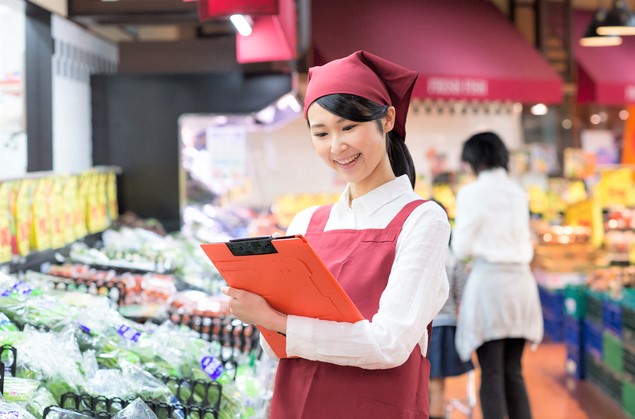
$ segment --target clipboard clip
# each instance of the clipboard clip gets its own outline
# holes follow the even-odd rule
[[[269,236],[262,236],[264,237],[244,238],[231,240],[225,244],[234,256],[246,256],[255,255],[274,254],[278,252],[272,243],[273,237]]]

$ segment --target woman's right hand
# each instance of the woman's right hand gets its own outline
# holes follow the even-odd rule
[[[248,324],[255,324],[263,326],[268,329],[286,334],[287,319],[287,315],[276,310],[271,307],[264,298],[257,294],[247,291],[227,286],[221,288],[221,292],[231,298],[228,303],[231,314]]]

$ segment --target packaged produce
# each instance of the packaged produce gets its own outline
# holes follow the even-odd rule
[[[0,419],[37,419],[31,414],[23,407],[20,404],[12,402],[0,402]]]
[[[27,410],[37,418],[42,419],[44,410],[48,407],[57,405],[57,402],[51,392],[47,390],[44,386],[40,385],[33,394],[31,398],[27,402],[26,406]]]
[[[41,381],[52,394],[56,400],[60,400],[61,395],[67,392],[80,393],[86,388],[86,378],[82,369],[83,356],[80,351],[72,328],[67,328],[58,333],[48,332],[44,333],[27,326],[24,331],[24,339],[16,347],[19,355],[17,359],[17,375],[20,377],[33,379]]]
[[[47,416],[47,419],[93,419],[92,417],[84,414],[65,409],[58,407],[51,407]]]
[[[5,400],[9,402],[26,402],[34,396],[36,389],[40,386],[40,382],[36,380],[7,376],[6,376],[4,378],[4,391],[2,394]]]
[[[139,397],[132,402],[125,408],[115,415],[112,419],[157,419],[157,417],[145,403]]]

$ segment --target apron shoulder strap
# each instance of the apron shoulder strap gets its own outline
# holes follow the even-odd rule
[[[305,236],[315,234],[319,235],[323,233],[326,224],[329,218],[330,213],[332,206],[332,204],[329,205],[321,206],[316,209],[312,216],[308,227]]]
[[[421,199],[419,200],[415,200],[410,202],[403,207],[400,211],[387,226],[386,229],[396,228],[400,230],[403,225],[405,221],[416,208],[428,201]]]

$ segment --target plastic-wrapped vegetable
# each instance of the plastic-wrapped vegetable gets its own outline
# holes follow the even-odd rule
[[[47,415],[47,419],[93,419],[92,417],[76,412],[58,407],[51,407]]]
[[[137,398],[126,407],[113,417],[112,419],[157,419],[157,417],[147,405],[139,398]]]
[[[4,297],[0,297],[0,312],[4,313],[15,323],[19,325],[31,325],[40,328],[59,331],[73,322],[76,310],[72,307],[59,301],[51,296],[27,296],[14,293]]]
[[[15,377],[5,376],[4,381],[4,390],[3,395],[5,400],[9,402],[25,402],[31,398],[40,384],[40,382],[36,380]]]
[[[0,332],[9,332],[18,331],[18,329],[4,313],[0,312]]]
[[[32,414],[38,419],[42,419],[44,410],[48,407],[57,405],[57,402],[51,392],[43,386],[39,386],[31,398],[26,405],[27,410]]]
[[[26,326],[24,333],[24,340],[16,346],[19,354],[17,358],[17,373],[20,377],[36,379],[42,381],[48,390],[52,393],[56,400],[60,399],[61,395],[67,392],[80,393],[85,387],[86,379],[82,370],[82,364],[83,358],[75,339],[73,330],[68,328],[59,333],[43,333]]]
[[[5,402],[0,402],[0,419],[37,419],[32,415],[23,407],[19,403]]]
[[[123,370],[105,369],[98,370],[95,375],[91,378],[87,384],[89,392],[95,395],[104,396],[108,398],[120,398],[125,400],[139,397],[144,400],[168,403],[173,403],[177,401],[168,386],[138,366],[129,364],[123,364]]]

